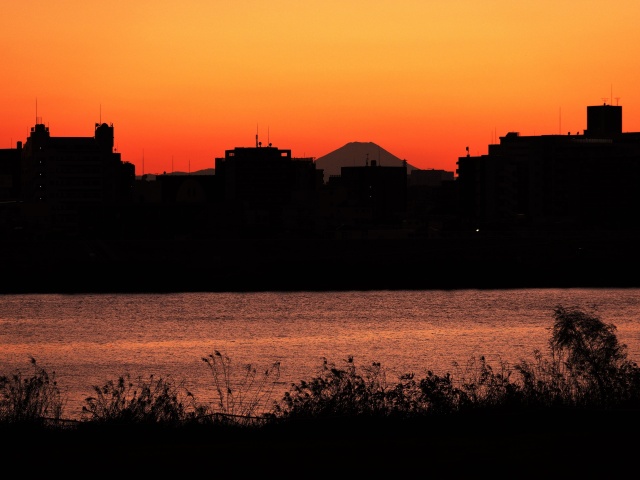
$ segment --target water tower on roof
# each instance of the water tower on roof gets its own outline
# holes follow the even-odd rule
[[[586,137],[597,138],[607,138],[618,135],[622,133],[622,107],[610,105],[606,104],[595,106],[587,106],[587,128],[584,133]]]

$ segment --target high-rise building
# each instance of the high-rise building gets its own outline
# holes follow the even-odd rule
[[[256,140],[256,147],[239,147],[225,151],[225,158],[215,158],[215,171],[217,194],[220,201],[228,212],[228,217],[237,227],[274,230],[305,228],[304,223],[312,220],[316,192],[322,184],[322,170],[317,171],[312,158],[296,158],[291,156],[291,150],[279,149],[270,145],[264,147]]]
[[[130,201],[135,178],[135,167],[127,162],[122,162],[120,154],[114,151],[114,126],[96,122],[94,137],[53,137],[44,123],[38,122],[32,128],[21,154],[21,195],[26,207],[25,212],[39,227],[62,231],[72,231],[87,225],[99,223],[107,209]]]
[[[516,132],[510,132],[500,138],[500,144],[489,145],[488,155],[458,157],[457,184],[461,216],[469,229],[503,230],[515,227],[532,231],[625,229],[640,227],[640,133],[622,131],[622,106],[605,105],[587,107],[587,127],[582,134],[523,136]]]

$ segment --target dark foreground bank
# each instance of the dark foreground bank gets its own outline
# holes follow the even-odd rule
[[[86,475],[90,477],[142,475],[195,475],[243,477],[250,476],[289,478],[328,478],[360,475],[393,478],[409,475],[413,478],[464,478],[481,475],[493,478],[611,478],[621,475],[632,476],[637,472],[638,430],[640,426],[640,413],[636,411],[565,412],[528,414],[488,414],[398,423],[337,420],[253,430],[149,431],[117,428],[46,432],[3,432],[4,449],[0,457],[26,472],[57,472],[61,475]]]
[[[617,235],[613,236],[523,239],[518,238],[412,239],[296,239],[102,240],[80,238],[2,241],[0,245],[4,253],[0,293],[161,292],[196,291],[310,291],[398,289],[522,288],[595,288],[640,287],[640,252],[637,235]]]

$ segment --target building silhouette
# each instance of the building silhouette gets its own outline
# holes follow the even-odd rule
[[[392,231],[394,237],[403,230],[403,224],[407,216],[407,196],[408,186],[406,161],[400,166],[381,166],[374,160],[366,158],[363,166],[342,166],[340,175],[329,176],[325,190],[323,209],[325,213],[324,228],[341,238],[350,237],[358,238],[376,236],[388,236]]]
[[[20,160],[22,152],[22,142],[17,142],[16,148],[0,149],[0,202],[14,202],[18,200],[20,195],[20,187],[19,183],[20,175]]]
[[[20,205],[20,160],[22,153],[22,142],[17,142],[16,148],[0,149],[0,234],[7,235],[13,234],[16,230],[21,228],[22,224]]]
[[[427,238],[439,238],[457,229],[458,224],[457,184],[454,172],[436,169],[416,169],[411,171],[408,177],[406,229],[410,231],[412,236]]]
[[[564,233],[575,231],[610,231],[634,229],[640,227],[640,133],[623,133],[622,128],[622,107],[605,104],[587,107],[587,127],[582,134],[569,132],[565,135],[522,136],[517,132],[510,132],[500,138],[500,144],[490,145],[487,155],[459,157],[457,163],[457,182],[460,220],[467,230],[502,232],[514,231],[531,234]]]
[[[291,150],[279,149],[271,145],[263,146],[256,136],[256,147],[238,147],[225,151],[225,157],[215,159],[216,196],[220,204],[224,206],[224,217],[219,220],[224,226],[244,235],[263,235],[312,230],[316,209],[317,193],[322,184],[322,170],[317,170],[312,158],[300,158],[292,157]]]
[[[197,238],[213,236],[219,229],[215,194],[217,190],[215,184],[216,179],[214,175],[170,174],[165,173],[158,175],[146,174],[136,178],[132,205],[122,212],[123,224],[123,235],[132,238]]]
[[[117,221],[118,209],[130,203],[134,186],[135,168],[131,163],[121,161],[120,153],[114,152],[114,125],[96,123],[94,137],[55,137],[50,135],[49,128],[39,121],[32,129],[20,153],[20,194],[25,228],[51,232],[82,233],[95,229],[102,230]]]

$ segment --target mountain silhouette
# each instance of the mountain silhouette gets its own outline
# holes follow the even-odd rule
[[[215,173],[215,169],[213,168],[206,168],[206,169],[190,172],[176,171],[169,173],[166,174],[170,175],[214,175]]]
[[[191,172],[177,171],[172,172],[154,173],[149,174],[145,175],[136,175],[136,179],[140,180],[144,176],[149,176],[154,179],[157,176],[165,175],[170,176],[177,176],[200,175],[215,175],[215,168],[207,168],[205,169],[199,170]]]
[[[380,166],[399,167],[403,165],[403,160],[384,149],[373,142],[349,142],[343,146],[323,156],[319,157],[315,160],[316,168],[324,170],[324,179],[326,183],[330,175],[341,175],[341,167],[371,165],[373,160]],[[407,163],[407,172],[418,168]]]

